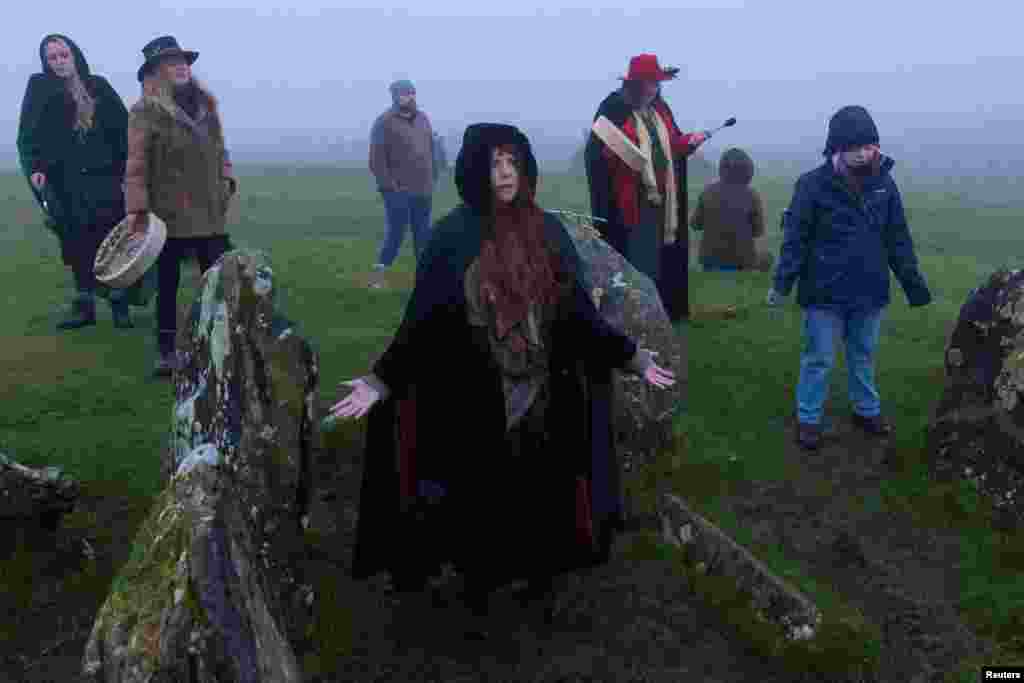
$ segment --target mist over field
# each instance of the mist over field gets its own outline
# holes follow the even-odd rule
[[[8,140],[0,165],[14,169],[18,110],[28,76],[39,69],[37,43],[48,32],[65,32],[80,44],[94,72],[107,76],[129,106],[140,92],[135,76],[145,42],[167,32],[201,55],[194,71],[220,98],[231,153],[239,164],[366,166],[368,128],[390,102],[387,85],[396,78],[411,78],[418,87],[419,104],[445,139],[449,158],[454,161],[465,125],[485,119],[515,123],[527,132],[546,171],[566,171],[600,100],[615,87],[634,53],[655,52],[663,64],[681,67],[680,78],[663,89],[684,130],[710,129],[734,115],[739,123],[708,142],[701,152],[712,162],[729,146],[743,146],[766,174],[791,175],[819,162],[829,115],[844,104],[864,104],[876,118],[884,151],[897,159],[897,178],[954,186],[981,201],[1015,201],[1018,177],[1024,177],[1024,93],[1015,85],[1024,66],[1024,48],[1015,33],[1022,15],[1015,2],[973,2],[965,12],[936,11],[934,4],[916,0],[899,3],[865,0],[839,18],[828,4],[790,0],[775,2],[662,2],[628,10],[601,3],[564,2],[554,6],[436,1],[417,11],[387,2],[370,9],[319,0],[296,0],[292,9],[276,9],[273,2],[224,0],[212,9],[199,0],[132,5],[99,0],[89,5],[63,7],[58,18],[33,6],[14,6],[0,29],[6,56],[0,84],[7,106],[0,110],[0,137]]]

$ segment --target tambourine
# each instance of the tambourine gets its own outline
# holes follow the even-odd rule
[[[129,227],[135,215],[129,215],[113,228],[100,245],[94,263],[94,274],[99,282],[116,289],[125,289],[137,282],[156,261],[165,244],[167,235],[165,222],[153,214],[148,212],[146,230],[141,233],[134,233]]]

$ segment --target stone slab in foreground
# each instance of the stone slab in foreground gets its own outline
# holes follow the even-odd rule
[[[769,568],[713,524],[690,509],[680,497],[667,493],[659,499],[659,514],[662,524],[662,536],[664,541],[678,548],[688,548],[697,563],[703,563],[706,573],[732,578],[739,589],[752,594],[753,606],[767,621],[779,625],[788,638],[795,640],[813,637],[821,623],[821,613],[808,598],[774,574]]]

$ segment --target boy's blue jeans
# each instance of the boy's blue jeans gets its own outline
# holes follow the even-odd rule
[[[430,237],[430,222],[432,206],[432,196],[414,194],[402,191],[382,191],[385,206],[386,216],[386,234],[381,247],[378,263],[389,268],[396,259],[404,240],[407,229],[412,228],[414,250],[417,263]]]
[[[854,412],[865,417],[878,416],[881,411],[880,400],[874,377],[874,353],[878,343],[883,309],[860,311],[845,311],[808,307],[804,314],[804,347],[801,355],[799,381],[796,394],[798,419],[801,423],[817,425],[821,423],[829,387],[829,378],[835,359],[835,345],[838,337],[842,337],[845,343],[849,396]]]

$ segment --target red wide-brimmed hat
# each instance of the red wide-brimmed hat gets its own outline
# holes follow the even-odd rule
[[[638,80],[649,81],[661,81],[674,79],[679,70],[678,68],[662,68],[659,64],[656,55],[650,54],[641,54],[630,58],[628,74],[619,80],[630,81]]]

